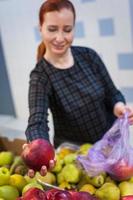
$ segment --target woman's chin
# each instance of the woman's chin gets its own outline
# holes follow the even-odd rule
[[[53,47],[52,52],[55,54],[59,55],[62,54],[60,55],[65,54],[66,50],[67,49],[63,47],[61,48],[54,48]]]

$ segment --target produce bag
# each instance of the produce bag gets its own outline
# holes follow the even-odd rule
[[[128,113],[126,113],[123,117],[116,120],[113,125],[106,133],[103,137],[102,139],[95,143],[86,156],[78,156],[77,160],[78,160],[79,164],[83,167],[89,176],[95,176],[99,174],[104,171],[108,173],[113,178],[118,181],[126,180],[133,176],[133,149],[130,144],[129,141],[129,128],[128,117]]]

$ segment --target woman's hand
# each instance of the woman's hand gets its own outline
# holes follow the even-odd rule
[[[119,102],[115,104],[114,109],[114,115],[119,118],[120,118],[121,116],[122,118],[125,113],[125,112],[129,112],[128,113],[129,124],[133,125],[133,108],[127,105],[126,106],[123,102]]]
[[[40,172],[41,175],[44,176],[47,174],[48,169],[49,171],[53,169],[55,165],[56,161],[57,160],[50,160],[49,163],[49,167],[47,170],[47,167],[45,165],[41,167]],[[28,176],[32,178],[35,176],[35,171],[33,169],[29,169],[28,172]],[[22,146],[23,149],[27,147],[25,146],[29,145],[27,143]]]
[[[47,167],[45,165],[41,167],[40,173],[43,177],[44,176],[46,175],[48,170],[49,170],[49,171],[53,169],[55,165],[55,160],[50,160],[49,163],[49,169],[47,169]],[[28,172],[28,176],[32,178],[35,176],[35,171],[33,169],[29,169]]]

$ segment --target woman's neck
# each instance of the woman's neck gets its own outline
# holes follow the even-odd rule
[[[74,63],[74,61],[71,51],[71,49],[67,49],[69,50],[63,55],[58,55],[60,56],[54,55],[49,54],[46,50],[46,52],[44,56],[45,59],[50,63],[57,68],[63,69],[72,67]]]

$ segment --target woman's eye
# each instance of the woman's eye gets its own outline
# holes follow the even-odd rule
[[[64,30],[64,32],[68,32],[68,33],[72,31],[72,27],[65,27]]]
[[[55,32],[57,30],[54,28],[49,28],[48,31],[51,32]]]
[[[72,31],[72,29],[66,29],[63,31],[68,33]]]

